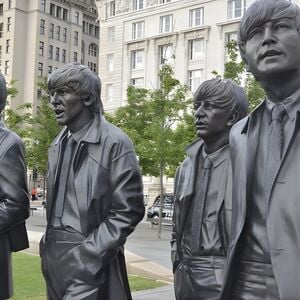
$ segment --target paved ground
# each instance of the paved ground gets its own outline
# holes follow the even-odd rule
[[[162,280],[168,282],[172,282],[173,277],[172,277],[170,257],[170,243],[169,245],[171,231],[169,226],[163,226],[161,239],[157,239],[157,226],[150,228],[149,222],[142,221],[135,230],[133,234],[130,235],[126,244],[126,257],[128,272],[130,273]],[[29,232],[30,240],[34,243],[31,243],[31,251],[37,253],[39,240],[46,227],[45,213],[41,208],[38,202],[34,202],[31,207],[37,206],[37,210],[33,211],[33,215],[27,220],[27,228]],[[133,297],[133,300],[175,300],[173,289],[173,285],[170,284],[164,287],[156,289],[137,292],[132,293]]]

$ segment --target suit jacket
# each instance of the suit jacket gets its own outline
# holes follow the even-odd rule
[[[268,201],[267,224],[267,231],[269,240],[271,260],[275,277],[278,287],[281,299],[286,300],[295,300],[300,299],[300,222],[300,186],[298,180],[300,172],[300,134],[299,130],[300,120],[299,111],[296,112],[295,125],[292,131],[285,139],[288,146],[283,154],[281,164],[273,178],[271,190]],[[231,299],[232,288],[236,279],[234,276],[236,268],[238,264],[239,240],[242,231],[245,224],[246,212],[252,185],[251,180],[253,173],[253,168],[255,162],[260,130],[265,103],[262,103],[259,107],[248,116],[235,125],[232,129],[230,139],[233,173],[233,198],[232,229],[227,264],[225,269],[223,290],[220,299]]]
[[[109,279],[106,283],[106,289],[112,288],[105,299],[119,300],[131,299],[127,278],[123,249],[126,239],[144,215],[143,189],[140,171],[133,145],[129,138],[119,129],[113,125],[105,121],[104,117],[97,113],[93,122],[84,138],[78,146],[73,161],[75,191],[83,233],[86,237],[82,244],[73,251],[69,261],[76,266],[76,261],[85,266],[85,270],[77,270],[75,267],[70,271],[74,279],[78,276],[83,277],[86,272],[93,276],[107,275]],[[49,162],[47,180],[47,215],[48,225],[55,203],[55,195],[57,191],[58,162],[62,145],[62,137],[67,133],[65,127],[49,148]]]
[[[1,124],[0,127],[0,299],[6,299],[12,296],[12,285],[11,252],[22,250],[28,247],[28,239],[24,221],[29,215],[29,202],[27,184],[27,177],[23,143],[19,137],[14,133],[7,129]]]
[[[203,144],[203,140],[197,140],[188,147],[187,150],[188,157],[183,162],[178,169],[176,173],[174,190],[175,190],[173,221],[173,229],[171,243],[171,257],[173,265],[173,272],[175,272],[177,266],[181,259],[181,249],[177,246],[182,244],[181,242],[185,226],[185,222],[188,217],[188,212],[193,200],[200,179],[197,175],[198,173],[199,157]],[[217,202],[217,208],[219,232],[222,244],[224,246],[225,252],[228,245],[228,237],[230,229],[231,209],[232,209],[231,202],[231,177],[232,179],[231,171],[229,149],[228,151],[227,166],[224,170],[224,180],[220,186]]]

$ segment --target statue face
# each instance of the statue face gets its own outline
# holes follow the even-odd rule
[[[282,18],[282,19],[272,20],[259,27],[254,28],[250,33],[245,48],[245,56],[248,68],[258,80],[263,79],[271,75],[282,74],[284,72],[299,70],[300,66],[300,36],[294,19]]]
[[[66,125],[69,127],[74,127],[76,130],[76,124],[81,124],[82,119],[84,115],[83,113],[86,108],[84,104],[79,95],[74,94],[73,90],[67,87],[64,87],[51,92],[51,103],[53,107],[56,117],[58,125]]]
[[[213,137],[219,138],[219,136],[223,134],[227,134],[228,126],[228,122],[226,114],[223,108],[221,108],[213,101],[208,99],[201,101],[196,101],[194,104],[195,114],[195,123],[196,127],[197,135],[205,140],[213,141]]]

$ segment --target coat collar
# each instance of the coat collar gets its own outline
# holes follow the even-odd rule
[[[82,139],[81,142],[92,143],[96,143],[100,141],[102,131],[102,127],[101,124],[106,121],[103,115],[98,114],[100,113],[95,113],[95,115],[94,119],[86,133]],[[68,134],[68,130],[66,126],[64,126],[64,127],[58,135],[54,140],[50,146],[53,147],[53,146],[57,146],[64,137]]]

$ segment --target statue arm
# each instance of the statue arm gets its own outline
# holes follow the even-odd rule
[[[107,266],[115,256],[119,250],[119,248],[125,244],[127,236],[132,232],[139,221],[143,218],[145,210],[143,199],[143,193],[142,180],[140,172],[140,168],[137,162],[135,151],[131,151],[112,162],[110,173],[111,191],[111,208],[107,217],[102,223],[91,232],[87,238],[81,245],[78,250],[80,259],[93,275],[97,274]]]
[[[171,242],[170,240],[171,248],[171,261],[173,265],[173,272],[175,272],[179,260],[178,256],[177,247],[177,221],[177,213],[178,215],[177,208],[177,200],[178,202],[177,195],[177,191],[179,184],[179,180],[180,168],[178,168],[175,176],[174,187],[174,204],[172,221],[173,221],[172,227]]]
[[[9,143],[7,144],[1,145],[1,151],[4,146],[4,151],[0,155],[0,234],[9,230],[29,217],[29,203],[27,185],[27,177],[25,160],[24,155],[24,147],[21,140],[11,133],[9,133],[6,139],[1,143]]]

